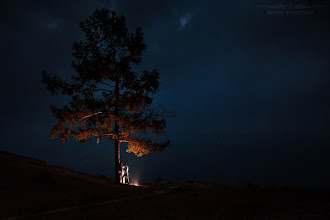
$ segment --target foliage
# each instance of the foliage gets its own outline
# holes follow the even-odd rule
[[[80,26],[85,35],[85,39],[74,43],[73,48],[74,60],[72,64],[75,70],[76,74],[72,76],[70,82],[65,81],[53,74],[42,72],[42,82],[53,95],[61,94],[70,97],[71,101],[66,105],[62,107],[51,106],[51,110],[57,121],[51,131],[50,137],[66,142],[72,137],[83,144],[96,138],[98,143],[102,138],[113,143],[116,139],[119,143],[128,142],[127,152],[131,152],[139,156],[155,151],[160,151],[169,145],[169,141],[157,142],[153,139],[146,137],[161,137],[167,124],[165,118],[170,115],[162,108],[153,106],[153,96],[159,91],[159,74],[157,70],[137,72],[135,67],[141,62],[146,46],[141,28],[137,28],[135,32],[129,33],[124,16],[119,16],[113,11],[103,9],[95,11],[87,20],[81,22]]]

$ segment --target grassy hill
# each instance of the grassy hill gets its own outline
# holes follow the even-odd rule
[[[66,168],[48,165],[44,161],[20,156],[0,151],[0,218],[13,217],[10,219],[21,219],[22,217],[30,219],[225,219],[310,219],[330,219],[330,192],[316,192],[291,188],[274,188],[262,189],[252,186],[246,188],[229,186],[212,183],[198,182],[193,182],[166,184],[160,182],[151,184],[147,187],[139,187],[113,184],[111,179],[103,177],[80,173]]]
[[[11,216],[26,216],[43,211],[66,207],[88,204],[106,200],[131,196],[141,192],[147,191],[147,189],[131,186],[122,186],[113,184],[111,179],[104,177],[80,173],[63,167],[51,166],[41,160],[20,156],[4,152],[0,152],[0,217]]]

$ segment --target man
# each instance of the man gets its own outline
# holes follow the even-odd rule
[[[129,167],[128,167],[126,162],[122,164],[121,179],[121,183],[124,184],[128,184],[129,182]]]

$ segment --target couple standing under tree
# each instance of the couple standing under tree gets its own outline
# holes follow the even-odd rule
[[[126,162],[124,163],[122,163],[121,166],[121,183],[124,184],[128,184],[129,182],[129,168]]]

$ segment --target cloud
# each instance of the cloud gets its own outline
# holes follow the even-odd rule
[[[183,28],[188,24],[191,19],[191,14],[189,13],[184,14],[186,15],[181,16],[179,21],[180,23],[180,27]]]

